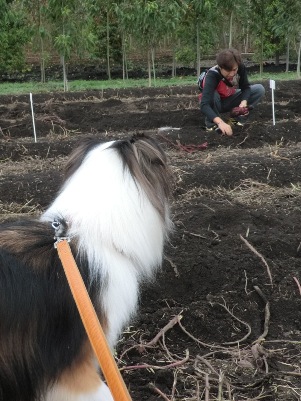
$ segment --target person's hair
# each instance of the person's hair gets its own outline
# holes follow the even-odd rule
[[[216,60],[219,67],[224,69],[228,71],[231,71],[234,67],[236,63],[239,66],[242,62],[240,53],[235,49],[226,49],[219,52],[216,57]]]

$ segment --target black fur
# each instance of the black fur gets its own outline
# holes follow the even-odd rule
[[[58,382],[61,374],[82,361],[87,353],[87,338],[54,243],[55,229],[52,225],[52,218],[58,219],[62,229],[62,235],[69,230],[76,217],[80,216],[80,224],[70,244],[74,256],[101,324],[105,327],[108,322],[108,317],[101,309],[101,295],[104,288],[109,288],[109,280],[113,277],[114,284],[113,288],[114,294],[118,294],[120,281],[114,279],[119,262],[110,261],[115,268],[115,272],[110,278],[110,269],[102,269],[101,247],[102,235],[93,244],[99,245],[97,263],[88,259],[89,253],[84,252],[90,243],[87,239],[93,229],[100,231],[103,225],[101,218],[95,223],[93,216],[102,216],[99,209],[90,209],[93,213],[89,228],[85,228],[87,200],[94,199],[95,192],[98,197],[98,205],[106,194],[106,187],[94,192],[100,174],[107,174],[104,168],[97,170],[99,158],[95,158],[92,170],[85,170],[91,180],[86,182],[90,185],[82,194],[86,196],[77,207],[69,222],[64,220],[59,211],[55,209],[55,216],[44,214],[40,220],[30,219],[19,222],[0,225],[0,401],[42,401],[51,384]],[[137,135],[130,140],[113,141],[110,145],[111,150],[121,158],[125,173],[126,167],[138,190],[145,193],[151,205],[152,216],[156,217],[158,232],[162,246],[154,241],[147,242],[148,248],[149,260],[145,266],[142,260],[146,258],[130,246],[126,247],[129,253],[124,253],[123,246],[115,245],[113,234],[109,239],[113,255],[118,252],[129,262],[131,273],[135,271],[135,276],[130,275],[131,284],[137,282],[157,268],[162,258],[163,240],[171,228],[167,201],[171,187],[170,172],[166,162],[166,156],[158,144],[151,138]],[[69,179],[84,164],[87,154],[101,142],[89,138],[74,151],[66,165],[65,180],[57,199],[68,189]],[[142,244],[147,235],[153,240],[153,222],[144,219],[144,209],[137,210],[137,205],[135,210],[129,209],[126,227],[130,245],[140,232],[145,233]],[[120,318],[120,327],[124,322],[112,302],[111,316]],[[137,212],[139,216],[137,227],[131,227],[132,215],[137,216]],[[69,197],[62,209],[67,213],[71,210]],[[123,211],[111,209],[116,222]],[[82,233],[85,240],[85,250],[81,249]],[[128,294],[124,291],[122,302],[127,302]],[[112,233],[119,234],[119,226],[115,231],[112,223]],[[132,196],[129,192],[128,206],[132,204]],[[81,248],[80,259],[76,256]],[[115,163],[115,167],[120,168],[120,163]],[[135,308],[134,302],[128,308]],[[129,310],[129,317],[133,311]],[[116,329],[116,336],[120,334]]]
[[[39,400],[40,395],[37,390],[43,391],[44,387],[56,380],[62,371],[69,366],[79,352],[85,337],[84,329],[66,279],[57,251],[54,247],[54,231],[51,225],[34,220],[17,223],[0,225],[0,283],[0,401],[26,401]],[[96,286],[91,283],[87,274],[88,269],[84,269],[85,263],[81,259],[80,270],[91,297],[94,298]],[[14,241],[7,240],[13,231]],[[3,243],[8,250],[3,249]]]

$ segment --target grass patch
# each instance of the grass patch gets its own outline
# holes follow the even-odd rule
[[[289,71],[290,72],[275,73],[271,73],[265,72],[260,76],[261,75],[257,73],[255,74],[249,74],[249,77],[250,81],[256,81],[273,79],[276,80],[296,80],[301,78],[299,76],[298,78],[297,72]]]
[[[118,79],[112,80],[81,80],[69,81],[69,91],[105,90],[110,89],[139,88],[148,87],[149,85],[148,79],[130,79],[126,80]],[[50,81],[43,84],[38,82],[14,83],[0,83],[0,95],[16,95],[34,93],[57,92],[63,92],[64,90],[63,81]],[[180,86],[195,85],[197,91],[197,80],[196,76],[184,76],[186,77],[166,78],[157,78],[155,82],[151,82],[153,87]],[[249,74],[250,81],[262,81],[271,79],[278,80],[294,80],[298,79],[296,72],[290,72],[286,73],[279,73],[275,74],[267,73],[263,73],[261,77],[259,74]]]
[[[108,89],[118,89],[131,88],[148,87],[148,79],[129,79],[127,80],[117,79],[111,80],[77,80],[68,82],[69,87],[69,91],[103,90]],[[63,81],[49,81],[43,84],[38,82],[14,83],[0,83],[0,94],[4,95],[7,94],[23,94],[34,93],[57,92],[63,92],[64,90]],[[196,76],[189,76],[187,77],[182,77],[166,79],[157,78],[155,84],[153,81],[152,86],[159,87],[181,85],[196,85]]]

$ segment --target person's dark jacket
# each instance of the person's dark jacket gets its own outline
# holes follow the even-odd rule
[[[219,67],[215,66],[210,69],[206,75],[200,103],[201,112],[211,121],[218,116],[213,109],[214,103],[214,92],[217,90],[220,94],[222,99],[224,97],[230,96],[234,93],[236,89],[241,89],[242,93],[242,100],[248,100],[251,92],[250,85],[248,80],[246,68],[244,64],[240,64],[236,75],[234,78],[232,87],[227,86],[228,81],[221,75]],[[237,80],[237,84],[234,83]]]

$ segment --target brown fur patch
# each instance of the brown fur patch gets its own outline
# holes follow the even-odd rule
[[[80,358],[75,361],[71,367],[64,371],[61,376],[58,384],[65,388],[68,392],[79,393],[87,393],[95,391],[100,387],[101,381],[100,377],[97,371],[94,355],[89,342],[86,342],[83,348]]]

